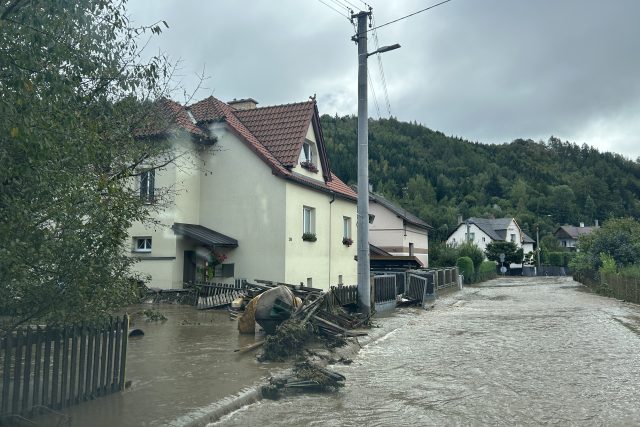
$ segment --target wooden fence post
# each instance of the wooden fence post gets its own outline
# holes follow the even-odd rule
[[[129,316],[125,314],[122,321],[122,340],[121,347],[122,349],[121,354],[120,367],[119,390],[123,390],[125,386],[126,378],[126,374],[125,370],[126,366],[127,346],[128,342]]]
[[[20,377],[21,379],[22,350],[22,330],[18,330],[16,334],[15,349],[14,373],[13,377],[14,381],[13,388],[12,411],[14,413],[18,413],[19,409],[21,384]]]

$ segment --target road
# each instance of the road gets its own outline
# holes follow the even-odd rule
[[[403,310],[391,318],[380,321],[395,324],[393,331],[362,349],[351,365],[335,365],[331,367],[348,377],[346,387],[333,394],[296,395],[276,401],[262,401],[244,408],[222,419],[218,424],[226,426],[269,425],[343,426],[434,425],[640,425],[640,307],[592,294],[569,278],[501,278],[451,294],[439,300],[433,310]]]

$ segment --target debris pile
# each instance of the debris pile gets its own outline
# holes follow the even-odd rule
[[[271,399],[278,399],[283,392],[295,390],[298,391],[315,391],[319,392],[330,391],[334,391],[344,386],[345,377],[338,373],[319,366],[308,361],[296,363],[291,376],[284,378],[271,378],[268,384],[262,387],[262,393],[263,397]]]
[[[268,334],[263,344],[264,348],[260,360],[265,361],[282,361],[302,354],[305,345],[317,338],[329,348],[340,347],[346,343],[345,338],[366,335],[366,332],[353,330],[369,326],[369,318],[359,313],[350,313],[342,307],[332,291],[324,292],[318,289],[288,285],[248,284],[246,294],[241,301],[234,302],[233,307],[246,308],[241,317],[236,310],[230,310],[232,318],[238,318],[238,326],[241,333],[254,333],[254,319]],[[256,348],[260,345],[254,345],[250,348]],[[238,349],[243,352],[248,349]]]

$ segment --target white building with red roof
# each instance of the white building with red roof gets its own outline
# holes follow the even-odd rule
[[[315,99],[299,103],[258,108],[254,100],[248,99],[225,103],[212,96],[187,107],[165,99],[158,102],[162,112],[170,117],[170,127],[142,129],[138,136],[171,141],[178,154],[176,160],[160,170],[139,175],[140,194],[153,204],[161,193],[166,195],[157,217],[158,226],[152,227],[136,224],[130,229],[132,254],[141,260],[135,265],[139,272],[151,276],[150,286],[161,288],[181,288],[185,283],[210,281],[229,282],[235,279],[259,279],[324,288],[339,283],[356,284],[355,244],[356,193],[331,172]]]

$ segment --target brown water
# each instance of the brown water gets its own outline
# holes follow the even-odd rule
[[[170,424],[184,415],[207,406],[254,383],[258,379],[266,375],[278,365],[259,364],[252,354],[240,356],[232,350],[255,341],[254,336],[242,336],[237,333],[237,322],[231,322],[227,313],[223,311],[196,311],[193,307],[174,305],[155,306],[169,318],[164,322],[148,322],[136,319],[134,327],[144,329],[145,337],[129,338],[127,364],[127,379],[132,381],[131,387],[123,392],[110,395],[68,409],[64,412],[72,418],[71,426],[109,427],[114,426],[153,426]],[[149,309],[150,305],[131,307],[131,312]]]
[[[244,408],[222,419],[218,424],[223,426],[282,425],[308,426],[477,425],[640,425],[640,310],[637,306],[590,294],[569,278],[496,279],[478,288],[469,288],[441,299],[433,311],[418,311],[383,320],[397,323],[399,327],[381,339],[365,347],[350,366],[338,365],[331,367],[348,377],[346,386],[337,393],[293,396],[277,401],[262,401]]]

